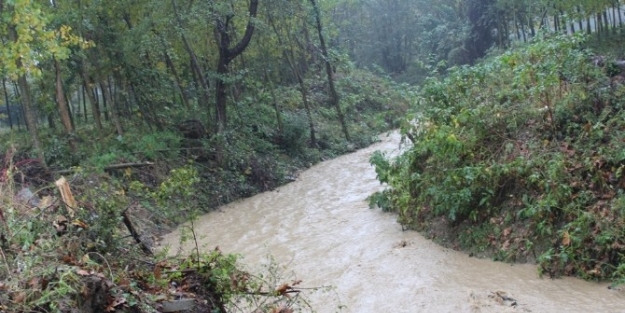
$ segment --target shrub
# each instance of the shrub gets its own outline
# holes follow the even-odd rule
[[[602,84],[607,75],[589,62],[589,53],[579,49],[581,38],[573,36],[538,39],[530,45],[504,53],[476,66],[456,68],[444,79],[430,78],[420,92],[421,111],[413,123],[405,123],[402,132],[414,140],[414,146],[392,163],[377,154],[371,159],[381,181],[389,184],[390,189],[371,197],[372,202],[399,213],[400,223],[416,226],[438,216],[444,216],[453,224],[491,225],[491,232],[483,232],[484,236],[500,237],[495,228],[511,226],[519,229],[518,241],[528,240],[540,243],[539,260],[544,272],[553,275],[566,274],[590,278],[621,277],[617,268],[622,261],[624,236],[620,205],[625,180],[621,172],[625,165],[624,143],[621,139],[625,134],[625,113],[614,96],[622,87],[606,90]],[[493,243],[494,249],[511,250],[507,244]],[[513,254],[525,249],[519,247],[517,251],[504,251]]]

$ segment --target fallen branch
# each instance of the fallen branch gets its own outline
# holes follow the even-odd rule
[[[142,241],[139,234],[133,225],[127,212],[129,210],[127,209],[122,212],[123,222],[129,231],[131,235],[140,246],[142,250],[143,251],[148,255],[153,255],[153,253],[149,245]]]
[[[103,168],[105,170],[112,170],[129,168],[133,168],[149,166],[154,165],[154,163],[152,162],[144,162],[140,163],[122,163],[110,165]],[[72,173],[77,171],[77,169],[63,169],[65,170],[60,170],[52,171],[53,173],[58,174],[67,174]]]

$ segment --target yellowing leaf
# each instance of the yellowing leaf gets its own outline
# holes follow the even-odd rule
[[[567,230],[563,233],[562,240],[562,245],[565,246],[569,246],[570,244],[570,235]]]

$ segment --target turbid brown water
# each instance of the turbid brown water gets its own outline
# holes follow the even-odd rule
[[[264,193],[223,207],[201,217],[194,227],[201,237],[201,245],[209,249],[219,246],[223,251],[245,255],[243,262],[251,265],[266,262],[268,255],[272,255],[276,262],[295,274],[307,286],[334,285],[340,302],[346,306],[345,312],[625,312],[625,292],[607,289],[608,285],[567,278],[552,280],[538,277],[535,265],[513,265],[468,257],[463,253],[444,248],[411,231],[402,232],[393,215],[369,209],[365,199],[372,193],[381,189],[373,168],[367,160],[376,149],[396,154],[399,147],[399,134],[381,135],[381,142],[351,154],[321,163],[302,173],[297,180],[274,191]],[[311,305],[319,312],[335,312],[337,303],[333,294],[314,294],[310,296]],[[172,246],[172,252],[178,248],[179,230],[164,237],[164,244]],[[495,294],[498,293],[517,300],[515,306]]]

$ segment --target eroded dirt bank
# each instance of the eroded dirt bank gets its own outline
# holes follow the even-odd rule
[[[201,243],[207,250],[218,246],[224,251],[244,254],[244,263],[258,264],[266,261],[269,254],[289,271],[294,271],[306,286],[334,285],[345,312],[620,312],[625,311],[625,292],[607,289],[607,284],[592,283],[570,278],[553,280],[539,278],[534,265],[513,265],[472,258],[463,253],[444,248],[411,231],[402,232],[393,215],[369,209],[365,200],[370,194],[382,188],[376,179],[374,170],[367,162],[372,152],[379,150],[397,153],[400,138],[396,132],[388,136],[381,136],[381,142],[365,149],[317,165],[301,174],[297,181],[271,192],[267,192],[223,207],[219,211],[203,215],[196,224],[196,230],[202,236]],[[337,304],[332,294],[316,294],[311,296],[311,304],[319,312],[335,312]],[[180,234],[177,230],[165,237],[163,244],[171,246],[171,251],[177,251]]]

